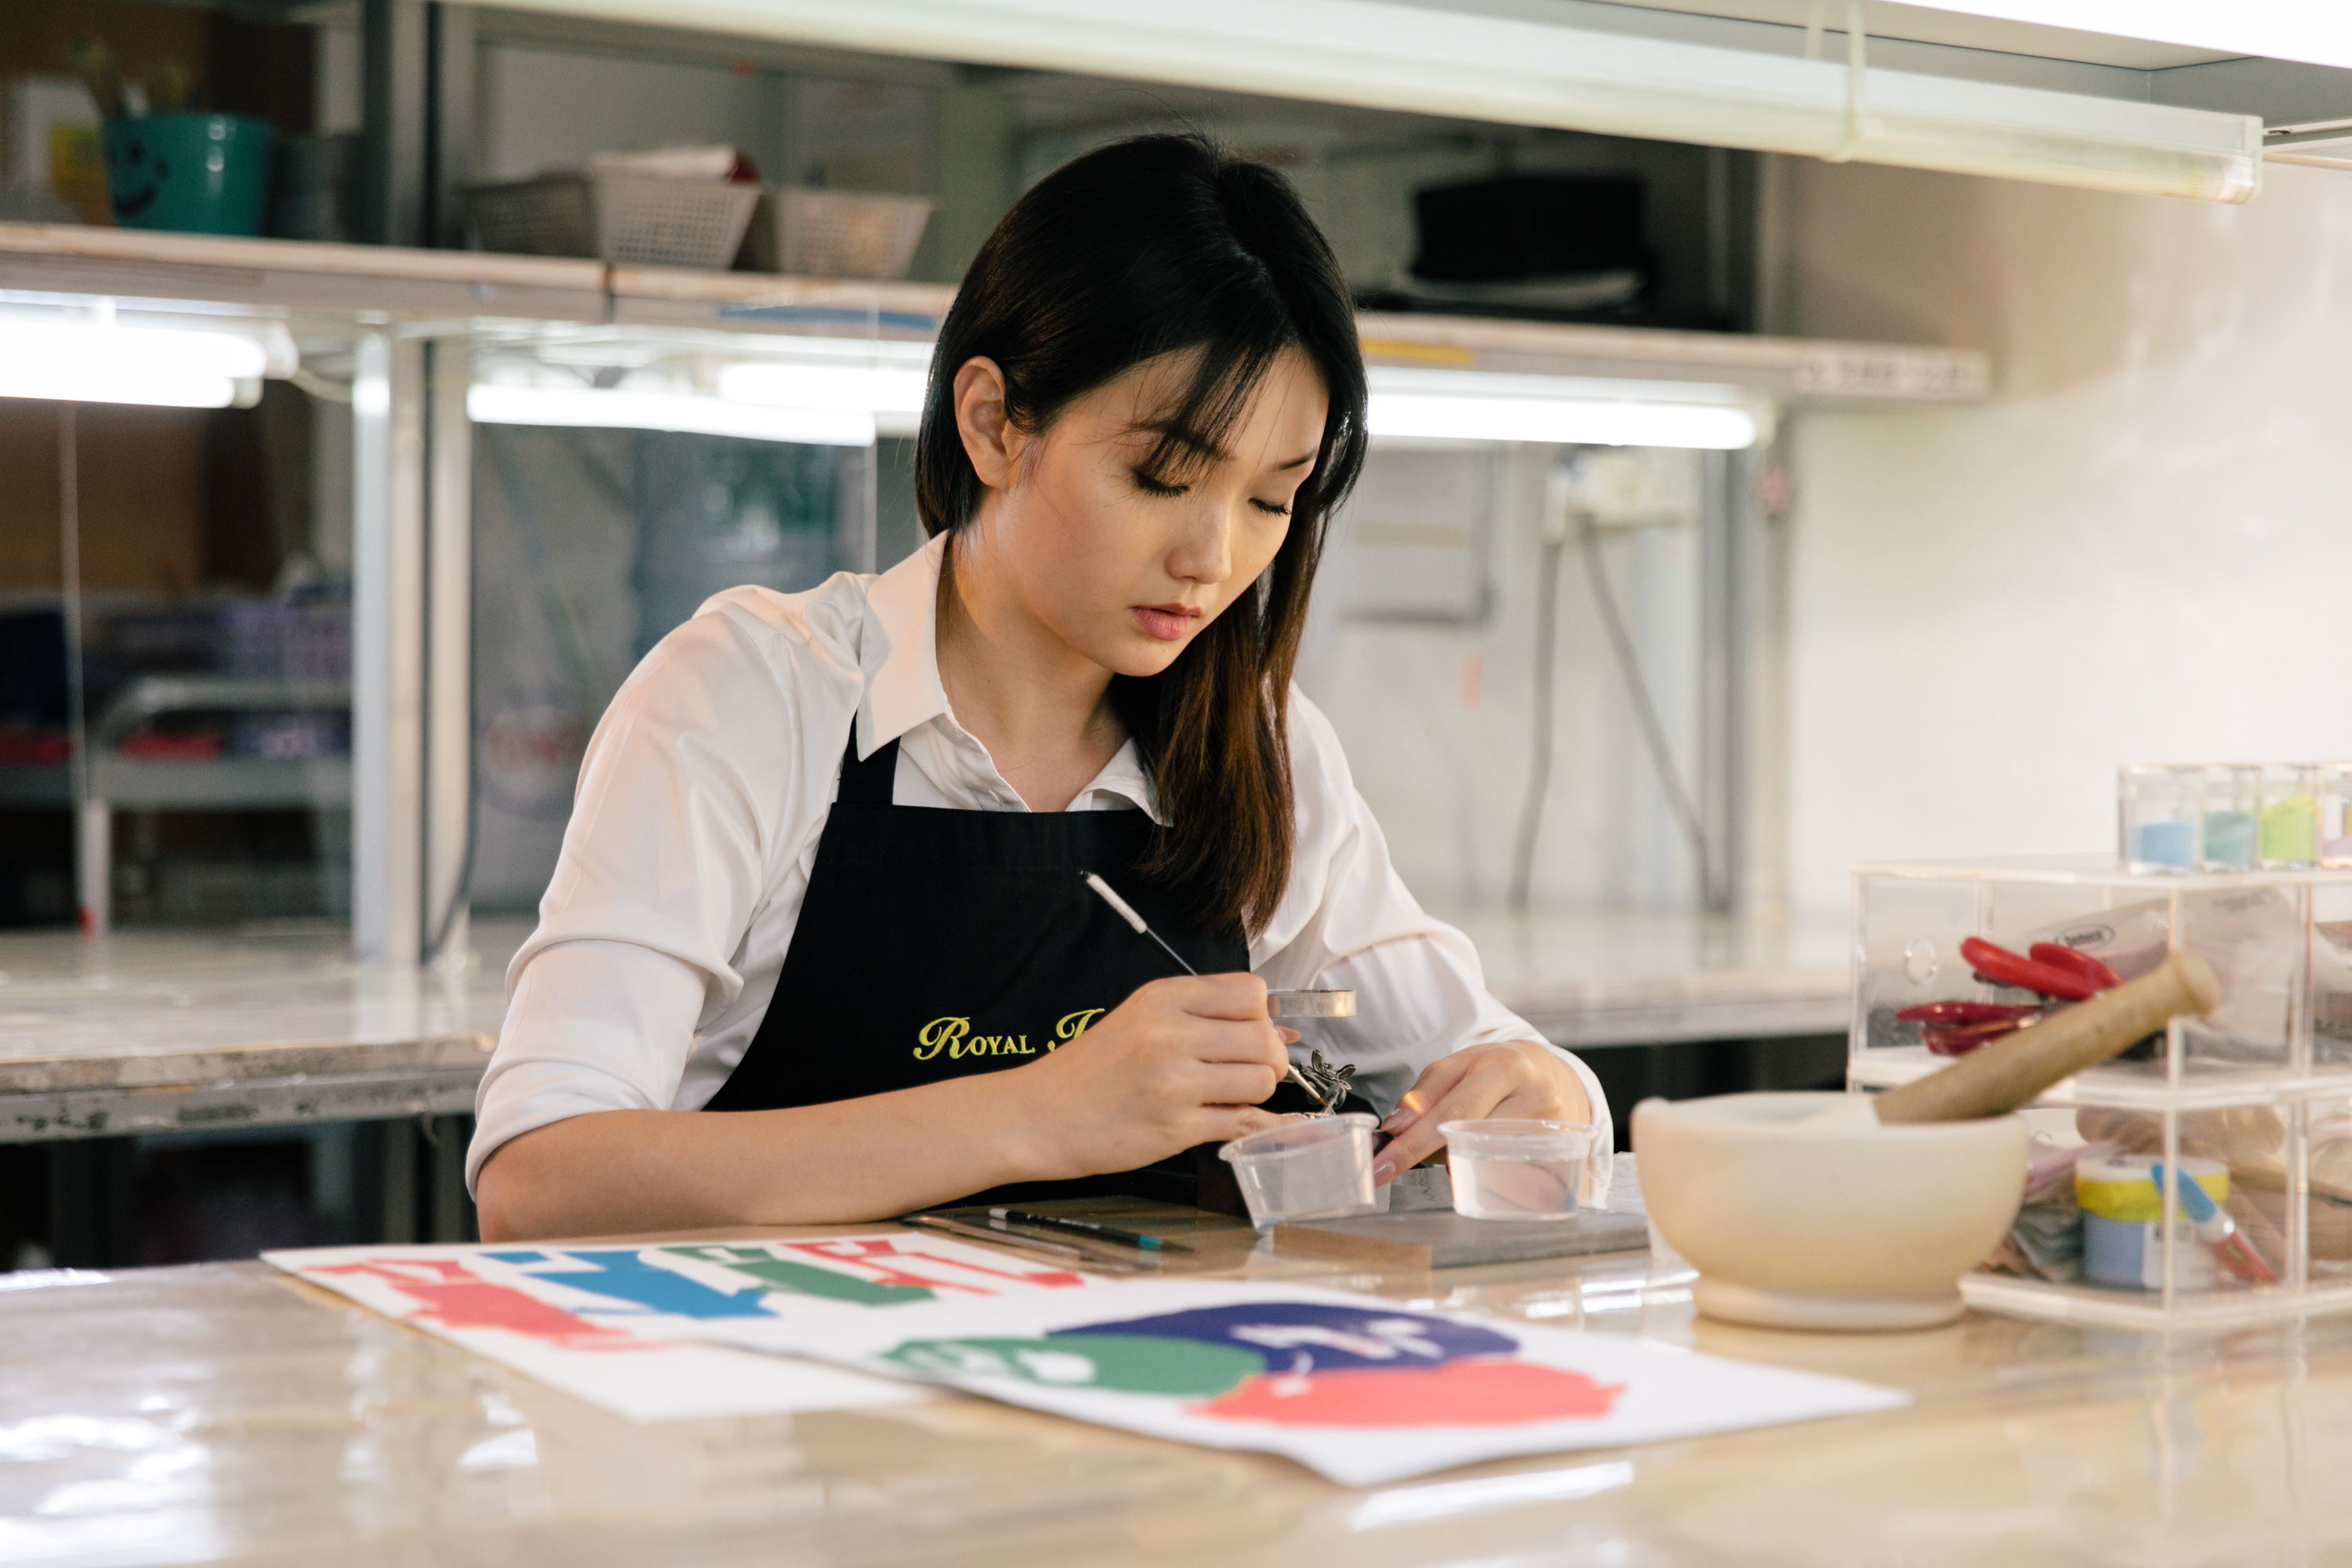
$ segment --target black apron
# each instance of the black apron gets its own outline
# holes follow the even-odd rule
[[[1178,973],[1158,945],[1131,929],[1083,883],[1083,872],[1098,872],[1201,973],[1244,972],[1250,963],[1241,933],[1205,929],[1139,874],[1153,824],[1141,810],[1023,813],[900,806],[892,802],[899,745],[894,739],[860,762],[852,729],[836,797],[822,832],[802,910],[770,1005],[736,1069],[704,1109],[722,1112],[832,1102],[1019,1066],[1073,1040],[1143,984]],[[1195,1202],[1202,1150],[1136,1171],[996,1189],[964,1201],[1129,1194],[1182,1203]],[[1265,1106],[1278,1111],[1312,1109],[1305,1093],[1286,1080]]]

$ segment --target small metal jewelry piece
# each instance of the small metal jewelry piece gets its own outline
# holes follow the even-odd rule
[[[1268,1015],[1273,1018],[1352,1017],[1356,1013],[1356,994],[1351,990],[1276,990],[1267,992]]]
[[[1309,1063],[1302,1065],[1294,1064],[1294,1069],[1311,1093],[1323,1102],[1321,1115],[1338,1112],[1350,1088],[1355,1068],[1353,1064],[1329,1064],[1322,1058],[1319,1049],[1312,1050]]]

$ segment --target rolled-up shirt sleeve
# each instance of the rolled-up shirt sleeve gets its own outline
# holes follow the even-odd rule
[[[705,973],[667,953],[629,942],[581,940],[541,949],[517,977],[498,1048],[477,1095],[477,1132],[468,1152],[467,1177],[470,1190],[488,1155],[508,1141],[542,1126],[584,1113],[614,1110],[671,1109],[709,988]]]
[[[1252,965],[1271,988],[1349,988],[1359,994],[1355,1017],[1308,1023],[1297,1053],[1317,1047],[1357,1065],[1356,1084],[1384,1114],[1432,1062],[1464,1048],[1522,1040],[1550,1043],[1487,992],[1475,947],[1461,931],[1425,913],[1396,872],[1378,823],[1352,781],[1339,741],[1321,710],[1294,689],[1290,710],[1290,747],[1298,828],[1289,887],[1271,922],[1252,949]],[[1559,1051],[1586,1089],[1603,1150],[1614,1138],[1610,1110],[1597,1079],[1578,1057]]]
[[[810,657],[805,637],[728,604],[724,595],[657,644],[615,696],[591,739],[561,853],[534,931],[508,967],[508,1017],[477,1098],[478,1129],[467,1156],[469,1186],[490,1154],[509,1138],[573,1115],[615,1109],[674,1110],[700,1029],[743,992],[742,952],[747,928],[760,909],[804,887],[806,846],[828,808],[837,750],[820,747],[813,758],[799,729],[802,682],[841,687],[830,704],[846,713],[856,703],[857,669]]]

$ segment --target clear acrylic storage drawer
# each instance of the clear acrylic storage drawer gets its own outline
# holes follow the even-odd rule
[[[1963,1287],[1971,1304],[2004,1311],[2135,1327],[2243,1321],[2352,1308],[2352,872],[2323,869],[2140,874],[2123,869],[2108,856],[1863,866],[1856,870],[1856,961],[1849,1077],[1855,1089],[1890,1088],[1945,1065],[1897,1014],[1929,1002],[2033,1003],[2040,997],[1979,979],[1958,949],[1972,935],[2023,954],[2036,942],[2055,942],[2098,956],[2126,981],[2155,967],[2172,948],[2194,949],[2213,969],[2222,1002],[2208,1018],[2179,1020],[2117,1059],[2056,1086],[2029,1110],[2041,1180],[2009,1245]],[[2092,1144],[2089,1162],[2068,1168],[2075,1143]],[[2088,1272],[2082,1253],[2082,1231],[2093,1233]],[[2097,1220],[2068,1228],[2070,1211]]]

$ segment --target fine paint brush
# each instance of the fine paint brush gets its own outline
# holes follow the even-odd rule
[[[1149,926],[1145,920],[1096,873],[1089,871],[1082,874],[1085,883],[1104,900],[1137,932],[1150,939],[1188,974],[1198,976],[1199,972]],[[1311,1085],[1295,1064],[1288,1064],[1287,1077],[1315,1100],[1320,1109],[1327,1112],[1331,1109],[1329,1100]]]
[[[1135,1272],[1157,1267],[1158,1256],[1136,1251],[1114,1257],[1094,1247],[1066,1244],[1024,1234],[992,1218],[982,1223],[970,1223],[944,1215],[925,1213],[902,1216],[900,1224],[964,1238],[984,1241],[1060,1261],[1063,1265],[1081,1267],[1105,1272]]]
[[[992,1219],[1024,1226],[1065,1231],[1152,1251],[1191,1252],[1195,1249],[1182,1242],[1077,1217],[1040,1214],[1009,1207],[992,1207],[988,1211]]]

